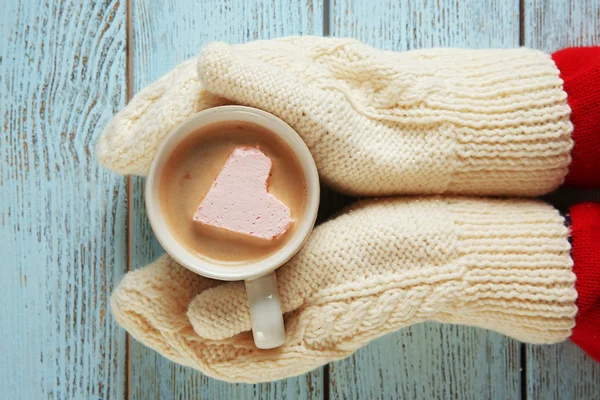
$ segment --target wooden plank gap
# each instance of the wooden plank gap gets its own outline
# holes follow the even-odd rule
[[[323,0],[323,36],[328,37],[326,36],[330,36],[330,20],[331,16],[330,7],[330,1],[332,0]]]
[[[133,22],[132,20],[133,0],[126,0],[126,89],[126,98],[128,104],[133,96],[133,87],[134,83],[133,74]],[[133,185],[131,176],[127,176],[126,180],[127,192],[127,223],[126,268],[128,273],[132,268],[132,259],[133,253],[132,249],[133,239],[132,229],[133,225]],[[133,399],[132,382],[132,367],[133,363],[131,354],[132,344],[132,336],[126,331],[126,349],[125,354],[126,360],[125,387],[125,398],[129,400]]]
[[[127,259],[126,266],[127,272],[131,271],[132,265],[132,230],[133,190],[132,178],[128,175],[126,180],[127,192],[127,242],[126,249]],[[132,398],[131,382],[132,372],[132,359],[131,355],[132,339],[131,335],[126,330],[126,347],[125,352],[126,362],[125,385],[125,399],[131,400]],[[131,97],[128,94],[128,103]],[[130,81],[128,74],[127,81]],[[128,0],[129,3],[132,0]]]
[[[133,24],[132,20],[133,0],[126,0],[126,51],[127,55],[126,60],[126,90],[127,102],[129,102],[133,95],[133,83],[134,85],[133,76],[133,46],[134,48],[133,39]],[[130,180],[128,177],[128,181]]]
[[[519,0],[519,46],[524,46],[525,44],[525,0]]]
[[[523,342],[520,347],[520,358],[521,372],[520,376],[521,380],[521,399],[524,400],[528,399],[527,382],[527,345]]]
[[[323,397],[322,395],[323,400],[329,400],[330,398],[330,364],[326,364],[323,368]]]

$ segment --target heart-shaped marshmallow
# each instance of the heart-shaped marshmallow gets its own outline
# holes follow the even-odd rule
[[[216,179],[194,214],[193,220],[211,226],[267,240],[271,240],[285,233],[293,221],[290,215],[290,209],[273,195],[267,192],[268,180],[272,165],[271,159],[263,153],[260,149],[252,147],[236,147],[219,173]]]

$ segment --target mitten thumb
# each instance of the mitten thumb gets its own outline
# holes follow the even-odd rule
[[[316,228],[301,250],[285,265],[277,270],[278,291],[283,313],[288,313],[300,307],[308,296],[319,288],[320,279],[318,274],[331,255],[328,246],[334,245],[344,239],[342,232],[346,218],[341,217]],[[207,290],[199,294],[190,304],[188,310],[188,317],[197,334],[204,338],[214,340],[222,340],[251,329],[250,311],[245,287],[243,282],[230,282]]]
[[[385,251],[380,251],[379,247],[396,248],[388,241],[396,241],[394,236],[386,235],[382,238],[372,237],[374,233],[380,233],[388,228],[382,226],[383,221],[390,218],[389,207],[376,206],[384,202],[372,201],[365,201],[353,205],[349,211],[315,228],[306,243],[292,259],[276,271],[279,295],[283,313],[290,313],[305,304],[314,294],[335,283],[330,276],[334,275],[340,280],[344,280],[355,272],[359,273],[361,264],[377,263],[388,255]],[[197,334],[205,339],[222,340],[251,329],[250,312],[244,284],[240,282],[230,282],[202,292],[191,302],[188,311],[188,317]],[[366,252],[374,253],[369,256]]]
[[[115,172],[122,174],[146,175],[160,143],[175,127],[194,114],[205,109],[226,104],[225,100],[204,90],[195,71],[196,60],[189,60],[176,67],[158,80],[145,88],[136,95],[123,110],[118,113],[106,127],[97,143],[96,152],[96,158],[102,166]]]

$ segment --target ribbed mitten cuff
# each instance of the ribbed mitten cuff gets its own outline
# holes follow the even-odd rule
[[[445,322],[459,323],[487,328],[529,343],[551,343],[563,341],[569,337],[577,309],[575,305],[576,294],[568,239],[568,230],[564,225],[564,220],[554,208],[540,202],[499,202],[483,203],[458,201],[448,206],[454,218],[457,239],[456,250],[461,256],[454,262],[465,267],[466,272],[462,279],[465,287],[450,310],[443,310],[443,317],[435,318]]]

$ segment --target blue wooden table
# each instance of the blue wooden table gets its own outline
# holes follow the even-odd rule
[[[261,385],[229,384],[213,380],[193,370],[173,364],[130,338],[113,320],[108,309],[109,294],[126,271],[144,266],[162,252],[150,229],[143,206],[144,179],[119,177],[98,167],[94,159],[94,143],[105,124],[138,91],[213,40],[236,42],[300,34],[354,37],[380,48],[399,50],[437,46],[476,47],[512,47],[523,45],[550,51],[569,45],[600,44],[600,0],[179,0],[41,0],[4,0],[1,5],[0,33],[0,305],[0,399],[120,399],[353,398],[600,399],[600,367],[571,343],[542,347],[525,345],[486,330],[430,323],[417,325],[376,341],[349,358],[297,378]],[[599,193],[563,191],[548,197],[560,207],[585,198],[600,198]]]

